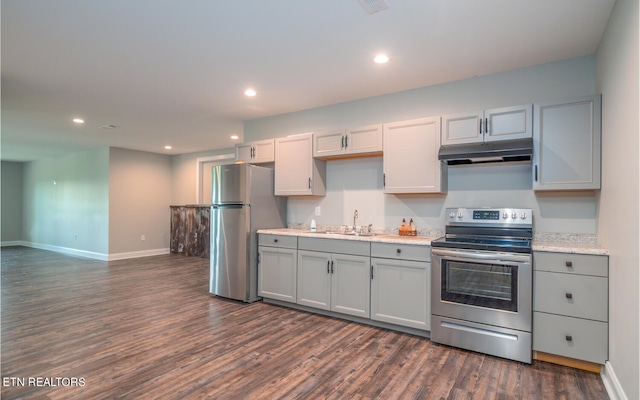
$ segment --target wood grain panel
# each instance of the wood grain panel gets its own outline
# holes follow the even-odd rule
[[[1,390],[2,399],[93,399],[98,398],[121,399],[197,399],[204,398],[227,399],[520,399],[607,399],[600,375],[539,361],[529,365],[434,344],[425,338],[258,302],[250,305],[216,298],[208,294],[208,259],[167,255],[110,262],[71,257],[42,250],[6,246],[2,251],[2,312],[1,316],[2,352],[2,377],[82,377],[85,383],[82,387],[15,385],[4,385]]]

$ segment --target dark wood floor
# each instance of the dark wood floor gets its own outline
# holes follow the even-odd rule
[[[208,259],[170,255],[111,262],[104,262],[72,257],[41,250],[19,247],[4,247],[2,251],[1,369],[3,381],[1,399],[179,399],[299,399],[608,399],[599,375],[536,361],[528,365],[438,345],[419,337],[266,304],[260,302],[249,305],[212,297],[208,293]]]

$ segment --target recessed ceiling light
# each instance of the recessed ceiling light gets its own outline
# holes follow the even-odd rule
[[[83,119],[79,118],[75,118],[74,117],[73,122],[79,124],[83,124],[85,121]]]
[[[237,135],[232,135],[229,137],[233,140],[238,140],[239,138],[239,136]]]
[[[172,146],[168,145],[164,146],[164,149],[169,150],[173,149],[172,148]]]
[[[247,96],[252,97],[256,96],[257,92],[253,89],[248,89],[243,93]]]
[[[379,54],[374,58],[374,62],[380,64],[386,63],[389,61],[389,57],[385,54]]]

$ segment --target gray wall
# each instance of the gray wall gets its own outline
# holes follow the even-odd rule
[[[109,148],[109,254],[111,259],[120,258],[127,258],[138,255],[165,253],[169,253],[170,229],[170,213],[169,206],[172,188],[171,175],[171,156],[116,148]],[[140,238],[145,235],[145,241]]]
[[[610,300],[609,307],[610,334],[609,343],[609,363],[628,399],[640,399],[640,351],[639,344],[640,330],[639,326],[640,306],[640,257],[639,253],[640,235],[639,195],[640,167],[638,160],[640,155],[639,96],[639,38],[638,21],[639,9],[637,0],[618,0],[608,23],[606,31],[597,53],[597,82],[603,98],[602,189],[599,200],[598,241],[610,250],[609,265]]]
[[[101,149],[81,152],[55,159],[47,159],[25,163],[23,185],[23,239],[34,246],[59,250],[66,249],[75,254],[99,258],[105,256],[108,252],[109,210],[109,149]]]
[[[419,229],[444,229],[444,207],[473,206],[503,206],[512,205],[534,209],[536,231],[596,234],[596,196],[595,192],[536,194],[531,190],[531,163],[476,166],[464,166],[449,168],[449,190],[447,195],[383,195],[382,190],[382,158],[373,158],[327,161],[327,196],[314,198],[290,198],[288,205],[288,223],[309,223],[312,217],[320,224],[351,224],[354,209],[358,209],[361,223],[390,228],[399,226],[403,217],[413,218]],[[249,141],[298,133],[335,128],[344,128],[410,119],[589,95],[595,93],[595,57],[584,57],[439,85],[250,121],[245,122],[245,140]],[[321,206],[321,217],[314,217],[314,208]]]
[[[171,156],[114,148],[103,148],[72,154],[59,158],[42,160],[25,163],[23,176],[22,225],[21,239],[31,246],[100,259],[115,259],[169,253],[170,205],[172,190]],[[146,240],[140,240],[143,234]]]
[[[0,191],[1,197],[0,201],[1,211],[1,218],[0,216],[1,228],[0,239],[3,244],[15,244],[22,240],[22,212],[23,186],[22,182],[23,178],[23,163],[2,161],[1,166],[1,187]]]

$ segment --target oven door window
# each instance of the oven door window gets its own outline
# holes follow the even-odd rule
[[[452,261],[444,259],[442,263],[441,274],[441,300],[462,304],[517,312],[518,308],[517,300],[518,296],[517,289],[518,265],[503,265]]]

